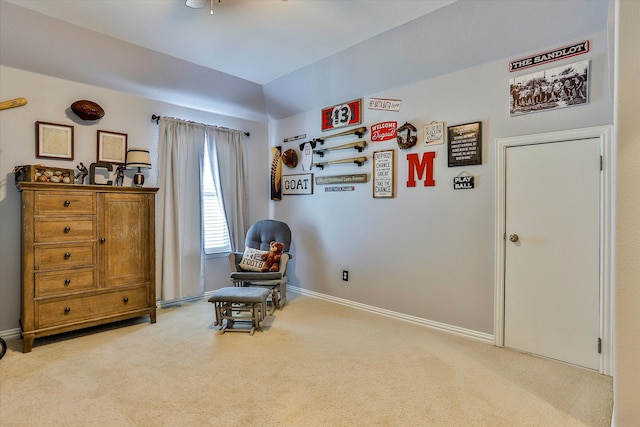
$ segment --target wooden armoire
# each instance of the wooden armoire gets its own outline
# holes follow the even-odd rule
[[[21,325],[24,342],[22,351],[30,352],[36,338],[149,314],[151,324],[156,322],[155,279],[155,195],[157,188],[135,188],[95,185],[84,185],[20,182],[18,186],[22,199],[22,234]]]

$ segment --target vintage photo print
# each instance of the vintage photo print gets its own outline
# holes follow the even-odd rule
[[[589,102],[589,80],[590,74],[589,69],[590,61],[586,60],[516,77],[510,79],[510,115],[514,116],[553,109],[557,109],[586,104]]]

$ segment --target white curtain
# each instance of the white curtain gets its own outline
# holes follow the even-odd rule
[[[202,246],[200,164],[204,151],[205,125],[169,118],[160,119],[158,155],[159,190],[158,197],[158,250],[157,257],[159,262],[157,276],[160,286],[160,299],[164,301],[180,300],[184,297],[203,295],[204,289]]]
[[[214,178],[222,199],[222,204],[228,226],[232,251],[242,251],[246,232],[248,227],[248,192],[246,162],[246,152],[245,137],[243,132],[222,128],[207,126],[206,131],[209,156],[212,171],[218,171],[218,176]]]
[[[204,291],[203,239],[201,209],[201,163],[204,157],[204,145],[207,140],[211,168],[222,202],[229,229],[232,250],[242,246],[248,225],[248,198],[247,194],[245,138],[243,132],[171,118],[163,117],[159,121],[158,172],[159,190],[158,194],[157,267],[157,279],[160,290],[159,298],[164,301],[180,300],[185,297],[200,296]]]

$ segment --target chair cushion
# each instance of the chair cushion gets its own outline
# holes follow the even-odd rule
[[[256,287],[223,287],[213,292],[208,301],[213,303],[216,302],[255,303],[264,302],[270,293],[269,289]]]
[[[262,254],[269,252],[248,247],[244,251],[242,259],[238,265],[242,269],[247,271],[260,272],[265,262],[265,261],[261,259]]]
[[[268,280],[280,280],[284,276],[279,272],[252,272],[250,271],[244,272],[237,271],[239,272],[232,272],[230,276],[233,281],[243,281],[254,282]]]

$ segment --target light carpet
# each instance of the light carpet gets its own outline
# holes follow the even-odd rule
[[[292,294],[286,307],[266,319],[264,330],[252,336],[244,333],[219,333],[213,325],[213,305],[204,300],[158,311],[158,324],[149,324],[148,317],[37,340],[32,353],[21,354],[22,340],[9,341],[9,350],[0,363],[0,426],[588,426],[609,426],[612,412],[612,379],[590,371],[496,347],[413,324],[307,296]]]

